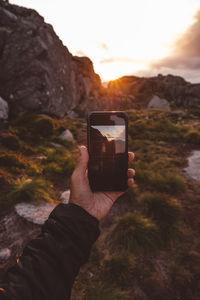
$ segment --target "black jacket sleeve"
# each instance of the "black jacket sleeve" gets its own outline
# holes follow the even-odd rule
[[[11,300],[55,300],[70,299],[70,295],[74,280],[79,271],[81,265],[88,260],[91,247],[99,235],[98,220],[89,214],[79,206],[72,204],[59,204],[52,212],[42,228],[41,234],[27,245],[23,251],[23,255],[19,258],[19,262],[7,272],[2,288],[0,290],[0,299]]]

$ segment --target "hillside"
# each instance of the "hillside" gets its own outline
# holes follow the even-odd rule
[[[200,276],[199,269],[200,259],[199,224],[200,205],[199,201],[200,185],[186,176],[184,169],[187,165],[187,158],[192,150],[199,149],[200,141],[200,132],[195,128],[200,128],[199,111],[195,110],[180,112],[167,112],[155,110],[144,111],[139,110],[134,112],[128,110],[129,120],[129,150],[135,152],[136,156],[133,166],[136,170],[135,186],[118,199],[110,213],[101,223],[102,234],[93,249],[89,263],[84,267],[75,284],[72,299],[82,300],[87,299],[145,299],[170,299],[198,300],[200,295],[199,284]],[[70,120],[60,120],[53,118],[28,114],[8,123],[2,123],[0,131],[1,140],[0,153],[0,184],[1,188],[0,203],[1,216],[0,220],[1,228],[5,226],[5,215],[11,219],[7,225],[6,236],[0,231],[0,242],[4,249],[10,249],[10,256],[2,261],[0,273],[3,274],[8,267],[14,263],[16,255],[20,255],[25,244],[39,232],[41,226],[25,222],[21,217],[17,217],[14,208],[16,204],[22,202],[39,204],[44,202],[59,203],[61,193],[69,187],[69,179],[75,165],[77,156],[77,144],[86,144],[86,125],[84,119]],[[63,141],[60,136],[65,129],[69,129],[73,133],[74,141]],[[18,220],[18,241],[15,240],[16,233],[13,227],[11,220]]]

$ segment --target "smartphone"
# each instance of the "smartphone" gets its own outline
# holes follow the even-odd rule
[[[128,119],[126,114],[120,111],[102,112],[92,112],[88,115],[87,122],[87,140],[89,156],[88,169],[88,177],[90,186],[92,191],[125,191],[127,188],[128,151]]]

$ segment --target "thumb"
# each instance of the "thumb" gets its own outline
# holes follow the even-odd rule
[[[80,146],[79,148],[80,152],[80,156],[77,164],[75,169],[77,173],[82,174],[80,175],[84,175],[87,168],[88,162],[89,157],[87,149],[85,146]]]

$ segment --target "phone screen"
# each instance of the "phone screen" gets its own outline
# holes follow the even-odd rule
[[[90,116],[88,132],[88,140],[89,156],[90,156],[88,168],[88,173],[90,185],[93,190],[125,190],[127,186],[127,122],[126,115],[121,112],[115,112],[107,113],[95,113]]]

